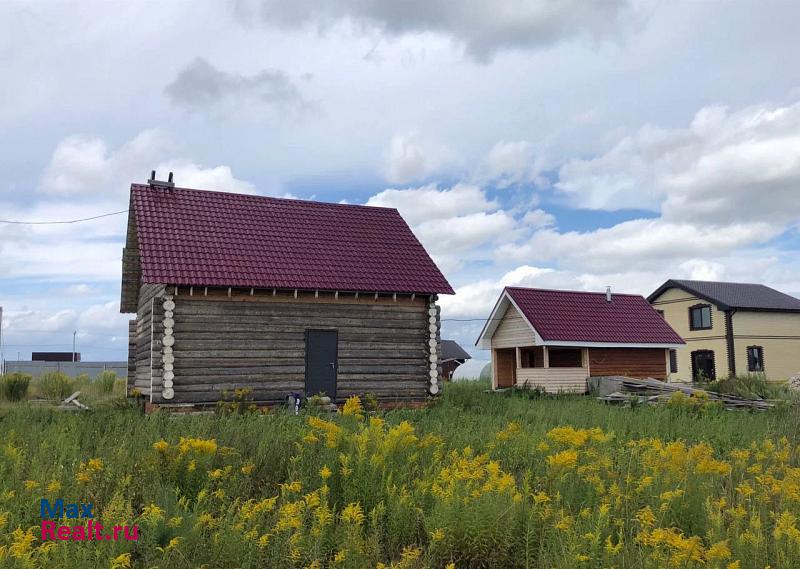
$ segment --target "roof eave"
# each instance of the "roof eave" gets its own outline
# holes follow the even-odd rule
[[[667,342],[663,343],[635,342],[605,342],[583,341],[561,340],[547,340],[541,345],[555,347],[596,347],[600,348],[604,347],[613,348],[643,348],[676,349],[686,346],[685,342],[675,343],[671,343]]]

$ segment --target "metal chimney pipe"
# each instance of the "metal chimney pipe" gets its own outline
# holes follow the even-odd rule
[[[611,287],[607,286],[606,289],[606,301],[611,303],[612,299]]]

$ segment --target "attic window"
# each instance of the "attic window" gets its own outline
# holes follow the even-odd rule
[[[712,328],[711,313],[711,306],[707,304],[700,305],[696,305],[689,308],[689,318],[690,330],[703,330]]]

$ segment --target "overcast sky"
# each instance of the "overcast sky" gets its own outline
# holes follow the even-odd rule
[[[0,172],[0,220],[68,220],[127,209],[129,183],[145,181],[151,169],[174,172],[180,186],[398,207],[458,292],[442,299],[445,337],[453,337],[483,362],[488,355],[472,347],[486,316],[504,284],[649,293],[669,277],[761,282],[800,296],[800,33],[800,4],[793,2],[677,2],[481,0],[407,0],[399,3],[370,0],[193,2],[0,2]],[[74,225],[0,225],[0,298],[6,359],[28,358],[32,349],[70,350],[74,329],[84,359],[126,359],[128,315],[119,314],[120,262],[126,219],[124,214]]]

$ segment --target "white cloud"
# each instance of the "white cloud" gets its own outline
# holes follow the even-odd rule
[[[687,259],[726,255],[740,248],[766,242],[782,233],[782,228],[766,223],[734,223],[719,226],[711,225],[696,226],[689,223],[677,223],[656,219],[640,219],[621,223],[612,227],[583,232],[572,231],[562,233],[554,229],[545,229],[535,232],[530,239],[520,244],[506,244],[497,251],[497,258],[512,259],[519,262],[544,261],[555,261],[560,265],[583,271],[612,272],[636,268],[664,268]]]
[[[707,107],[699,110],[687,128],[667,129],[646,125],[634,134],[623,139],[606,153],[593,159],[574,159],[562,166],[556,188],[565,193],[575,205],[597,209],[645,208],[662,212],[664,219],[675,223],[722,224],[734,219],[740,222],[767,222],[781,226],[800,218],[800,200],[798,196],[800,175],[800,101],[786,106],[755,105],[733,113],[722,107]]]
[[[181,187],[238,193],[253,194],[257,193],[255,186],[249,182],[238,179],[234,176],[229,166],[220,166],[205,168],[189,160],[175,160],[161,163],[157,167],[159,172],[173,171],[176,184]]]
[[[89,307],[80,313],[77,320],[78,328],[84,331],[99,332],[104,332],[125,331],[130,317],[130,315],[120,313],[120,306],[118,301],[113,301],[102,304],[96,304]]]
[[[114,151],[110,151],[105,141],[97,137],[77,135],[68,137],[59,143],[54,152],[40,184],[40,190],[47,193],[68,195],[85,194],[109,194],[126,192],[130,182],[143,179],[158,160],[172,146],[165,134],[157,130],[145,130]]]
[[[541,209],[536,209],[528,212],[523,216],[522,221],[525,226],[532,229],[538,229],[555,226],[556,220],[553,215]]]
[[[411,132],[393,135],[385,161],[385,174],[388,181],[393,184],[404,184],[426,179],[454,162],[455,158],[452,152],[442,145],[423,139],[417,132]]]
[[[498,209],[498,203],[488,199],[484,191],[476,185],[458,184],[448,189],[440,189],[434,184],[417,188],[401,189],[388,189],[370,198],[365,205],[396,208],[412,229],[444,273],[451,273],[459,269],[466,260],[482,255],[489,256],[482,248],[487,245],[512,239],[517,236],[516,223],[511,214]]]
[[[480,187],[469,184],[459,183],[448,189],[439,189],[435,183],[416,188],[400,189],[387,189],[369,198],[365,205],[397,208],[408,223],[413,225],[429,220],[445,219],[458,216],[491,211],[498,208],[498,203],[487,198],[484,192]]]
[[[487,279],[457,287],[455,296],[440,296],[443,318],[451,318],[475,316],[480,317],[487,317],[505,286],[516,286],[567,289],[583,289],[584,285],[580,277],[570,272],[541,267],[523,265],[504,274],[499,280]]]
[[[79,284],[68,285],[64,290],[64,294],[68,296],[85,296],[98,293],[98,290],[94,287],[84,283]]]
[[[427,248],[435,253],[459,253],[473,248],[501,237],[508,239],[513,238],[515,231],[515,219],[503,210],[492,213],[479,212],[456,217],[425,221],[413,227],[417,236]]]
[[[491,179],[495,180],[498,187],[506,187],[517,184],[533,182],[544,183],[539,177],[548,165],[542,156],[537,156],[531,143],[524,141],[508,142],[502,141],[495,144],[490,151],[487,158],[488,173]]]
[[[222,165],[208,168],[188,159],[172,157],[175,152],[175,146],[164,132],[153,128],[142,132],[115,150],[110,150],[105,141],[97,137],[71,136],[63,140],[56,148],[40,184],[40,190],[45,193],[74,196],[87,196],[95,200],[99,197],[110,198],[117,196],[124,199],[132,182],[145,182],[153,168],[159,177],[166,178],[167,171],[174,171],[177,186],[246,193],[256,193],[253,184],[235,178],[229,166]]]
[[[385,2],[366,2],[354,0],[334,0],[322,3],[311,0],[296,0],[290,3],[273,0],[260,0],[248,3],[271,25],[298,26],[310,24],[325,28],[338,21],[349,20],[359,25],[378,30],[388,36],[395,36],[432,33],[446,36],[461,44],[472,57],[480,61],[487,61],[498,51],[506,49],[543,48],[571,38],[586,38],[596,41],[603,38],[618,36],[624,28],[638,20],[630,2],[618,0],[597,3],[578,0],[567,0],[555,3],[545,0],[471,0],[460,2],[449,2],[445,0],[416,0],[401,3]],[[244,13],[242,2],[236,6]],[[253,15],[245,12],[247,19]]]

